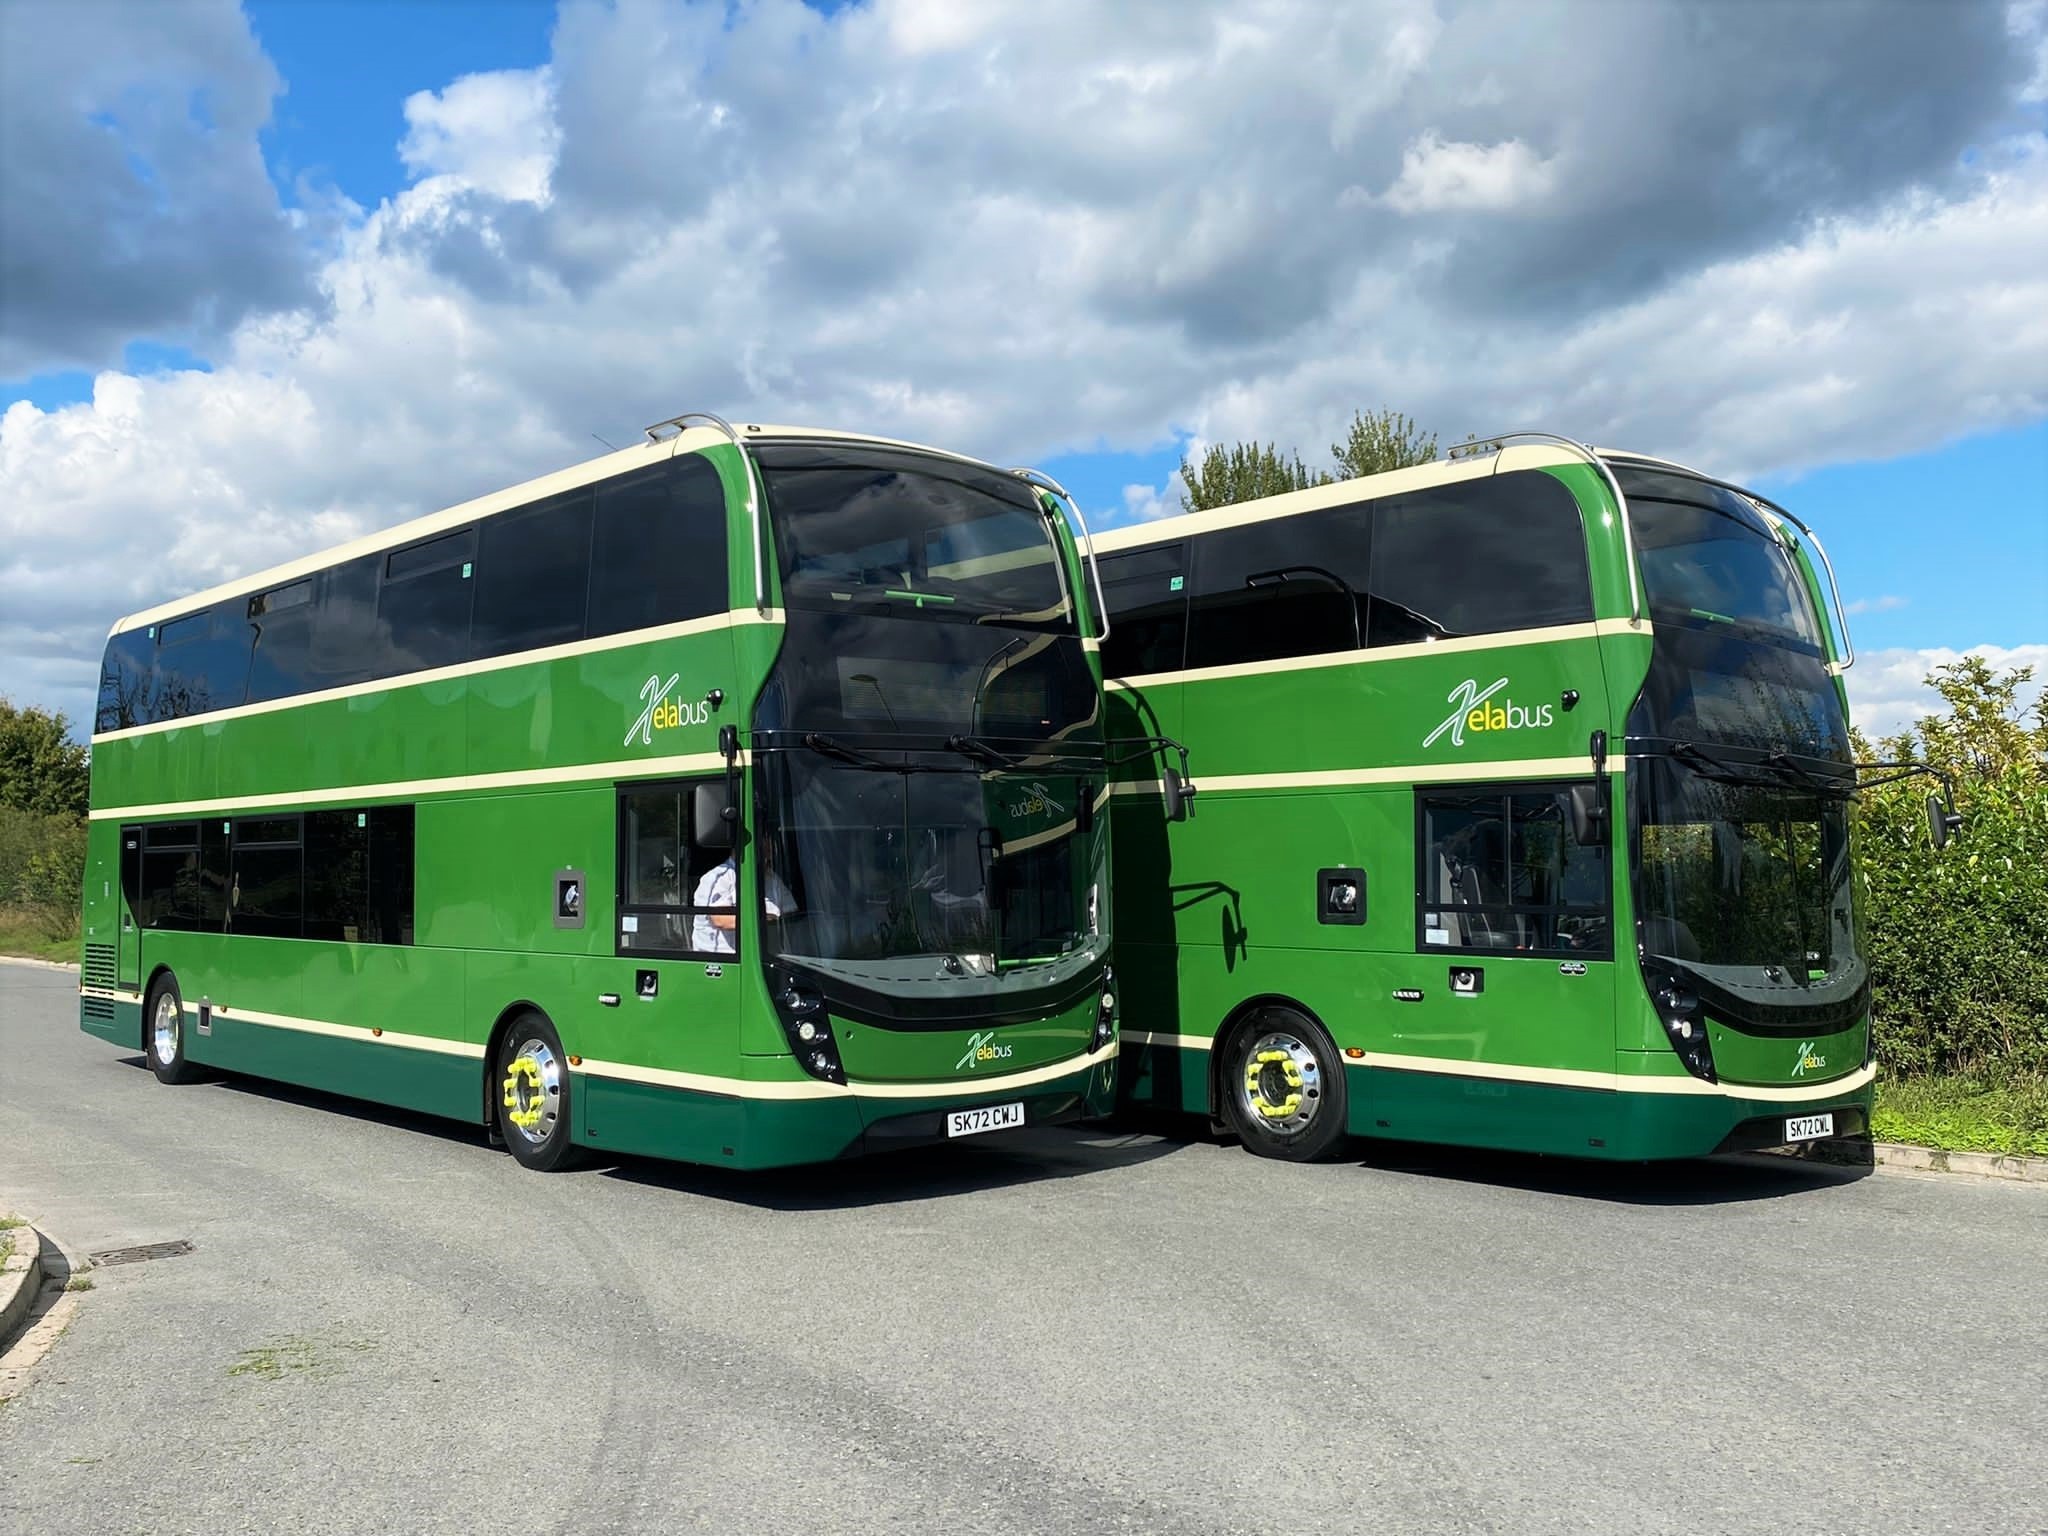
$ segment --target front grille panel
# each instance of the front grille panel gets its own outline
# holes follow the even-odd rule
[[[114,945],[87,943],[84,948],[81,978],[85,985],[113,988],[116,984],[116,951]]]
[[[115,1018],[115,1005],[112,1000],[94,997],[87,997],[81,1000],[81,1013],[84,1018],[109,1022]]]

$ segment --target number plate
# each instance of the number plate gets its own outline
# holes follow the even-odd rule
[[[1829,1113],[1816,1115],[1789,1118],[1785,1121],[1784,1134],[1786,1143],[1791,1143],[1826,1138],[1834,1135],[1834,1116]]]
[[[949,1112],[947,1118],[947,1136],[951,1138],[1022,1126],[1025,1122],[1024,1107],[1020,1102]]]

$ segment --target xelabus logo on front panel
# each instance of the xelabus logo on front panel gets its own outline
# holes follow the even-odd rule
[[[664,683],[656,673],[650,677],[639,692],[646,706],[625,734],[624,745],[631,745],[637,737],[643,745],[651,745],[654,731],[709,723],[709,701],[684,703],[670,699],[679,682],[679,674],[672,674]]]
[[[971,1070],[983,1063],[1009,1058],[1013,1053],[1013,1047],[1007,1044],[996,1044],[994,1031],[982,1031],[970,1037],[966,1051],[956,1065],[955,1070]]]
[[[1474,679],[1468,679],[1456,686],[1445,698],[1457,707],[1422,742],[1428,748],[1448,733],[1452,746],[1463,746],[1465,731],[1484,732],[1548,727],[1555,722],[1552,705],[1524,706],[1503,695],[1510,682],[1503,676],[1482,690]]]

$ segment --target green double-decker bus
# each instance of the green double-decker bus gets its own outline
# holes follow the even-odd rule
[[[1348,1134],[1619,1159],[1679,1157],[1862,1132],[1871,1096],[1870,987],[1857,918],[1847,807],[1856,785],[1840,673],[1852,660],[1838,597],[1829,623],[1810,530],[1767,500],[1688,468],[1540,434],[1514,434],[1457,459],[1118,530],[1094,539],[1112,627],[1103,647],[1110,743],[1172,738],[1186,747],[1200,793],[1189,795],[1171,758],[1121,772],[1114,787],[1116,928],[1124,995],[1125,1092],[1138,1103],[1216,1116],[1266,1155],[1314,1158]]]
[[[1051,481],[904,443],[687,416],[651,428],[645,444],[120,621],[106,649],[94,743],[80,1022],[175,1082],[216,1067],[489,1125],[527,1166],[555,1168],[582,1147],[757,1169],[1100,1113],[1113,1101],[1119,1044],[1109,961],[1108,834],[1099,665],[1082,559]]]

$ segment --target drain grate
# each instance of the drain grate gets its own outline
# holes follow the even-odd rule
[[[194,1243],[183,1239],[149,1244],[139,1245],[91,1253],[87,1256],[95,1267],[104,1267],[185,1255],[194,1252]]]

